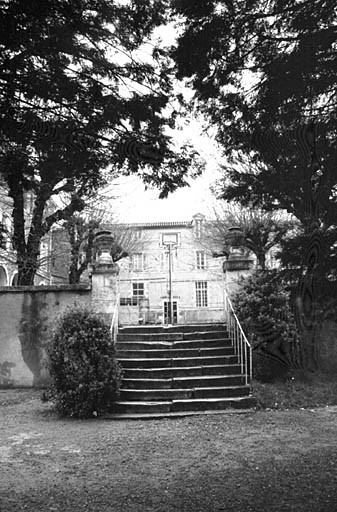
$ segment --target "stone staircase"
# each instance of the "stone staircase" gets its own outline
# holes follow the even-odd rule
[[[121,327],[117,339],[117,357],[124,370],[120,397],[115,408],[115,415],[168,415],[219,410],[230,408],[247,408],[255,406],[255,402],[250,393],[250,386],[245,384],[245,380],[224,324],[206,324],[204,325],[179,325],[168,327],[154,326]]]

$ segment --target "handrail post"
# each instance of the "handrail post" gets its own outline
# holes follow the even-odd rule
[[[117,341],[118,327],[118,316],[119,308],[120,294],[117,294],[116,298],[116,302],[113,313],[112,318],[110,329],[110,333],[114,346],[115,346]]]

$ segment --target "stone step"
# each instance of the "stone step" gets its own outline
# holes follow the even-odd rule
[[[173,400],[172,402],[171,411],[174,412],[184,411],[203,410],[214,410],[224,409],[229,407],[234,408],[247,408],[256,406],[256,401],[253,397],[249,396],[241,396],[239,397],[217,398],[204,398],[181,400]]]
[[[168,349],[140,350],[117,350],[117,357],[120,359],[130,359],[132,358],[137,359],[142,358],[140,359],[173,358],[193,358],[198,357],[221,356],[235,355],[233,347],[220,347],[216,348],[200,348],[178,349],[172,348]]]
[[[119,331],[117,338],[117,342],[138,342],[143,341],[152,342],[171,341],[198,340],[221,339],[228,339],[228,333],[225,329],[221,331],[212,331],[184,332],[171,332],[149,333],[135,332],[137,333],[126,333]]]
[[[171,412],[171,401],[145,401],[141,402],[133,401],[117,401],[114,405],[114,413],[121,414],[147,413],[167,413]]]
[[[123,368],[122,387],[120,397],[115,408],[115,414],[120,416],[135,415],[155,416],[215,412],[219,412],[228,408],[246,409],[255,405],[255,401],[250,395],[250,386],[246,385],[246,381],[224,324],[201,324],[199,325],[179,325],[167,327],[159,326],[133,326],[120,329],[116,345],[117,357]]]
[[[197,388],[208,387],[222,387],[243,385],[245,381],[244,376],[240,375],[204,376],[200,375],[200,376],[181,377],[162,379],[134,379],[124,378],[122,384],[124,388],[131,389],[185,389],[199,387]]]
[[[216,398],[183,399],[162,401],[118,401],[115,405],[115,413],[119,414],[156,413],[154,414],[186,411],[195,411],[220,410],[228,408],[247,408],[254,407],[256,403],[255,399],[250,396],[244,396],[242,397]]]
[[[201,332],[203,331],[197,332],[188,332],[183,334],[183,340],[196,340],[200,339],[206,341],[210,339],[225,339],[229,338],[229,334],[227,330],[224,330],[220,331],[209,331]]]
[[[233,355],[226,355],[228,356],[190,357],[164,358],[135,358],[133,359],[117,358],[123,369],[124,368],[135,368],[139,369],[150,368],[152,369],[157,368],[175,367],[212,366],[228,365],[237,363],[237,356]]]
[[[242,386],[212,387],[203,388],[205,387],[174,389],[122,389],[120,395],[120,401],[144,401],[153,400],[157,401],[164,400],[175,400],[179,399],[181,400],[202,398],[222,398],[244,396],[249,396],[249,386]]]
[[[206,398],[217,398],[238,397],[249,396],[250,390],[250,386],[242,385],[237,386],[215,387],[207,387],[209,388],[200,387],[194,388],[194,394],[193,398],[203,399]]]
[[[173,332],[186,332],[195,331],[193,332],[202,331],[216,331],[223,330],[227,327],[222,323],[208,323],[204,324],[177,324],[169,326],[163,325],[127,326],[119,327],[119,332],[124,333],[150,333]]]
[[[202,366],[180,367],[175,367],[141,368],[123,368],[123,378],[130,379],[164,379],[182,377],[187,377],[185,378],[200,376],[215,376],[238,375],[241,371],[241,366],[238,364],[229,364],[225,365]]]
[[[116,350],[135,350],[178,349],[207,348],[228,347],[232,347],[231,342],[229,338],[223,339],[208,339],[207,341],[199,340],[192,340],[170,341],[155,341],[151,342],[147,341],[120,341],[116,343]]]
[[[193,389],[140,389],[142,390],[134,389],[121,389],[119,401],[142,401],[140,402],[149,401],[161,401],[177,399],[186,399],[193,398]]]
[[[149,342],[174,341],[183,340],[184,333],[180,332],[146,333],[140,332],[126,333],[119,331],[117,335],[117,342],[127,342],[125,341],[134,342],[138,342],[142,341]]]

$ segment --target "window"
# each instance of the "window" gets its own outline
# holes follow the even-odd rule
[[[205,269],[206,267],[206,259],[205,252],[203,251],[197,251],[196,254],[196,268],[199,269]]]
[[[10,250],[10,244],[11,246],[10,240],[11,240],[10,236],[11,230],[11,222],[10,218],[8,214],[0,212],[0,248],[4,249],[5,250]]]
[[[139,283],[137,282],[132,284],[133,290],[133,296],[144,296],[144,283]]]
[[[137,306],[139,303],[139,299],[146,297],[145,296],[145,288],[144,283],[136,282],[137,283],[132,283],[132,297],[121,297],[120,300],[120,305],[123,306]]]
[[[0,222],[0,248],[2,249],[6,249],[6,230],[4,225]]]
[[[196,291],[196,306],[199,307],[207,307],[208,305],[207,281],[198,281],[195,283]]]
[[[145,254],[141,253],[136,253],[132,255],[132,264],[131,266],[133,271],[143,271],[145,267]]]
[[[139,299],[144,297],[145,296],[144,289],[144,283],[137,282],[132,284],[132,293],[133,303],[135,302],[138,304]]]
[[[120,300],[120,306],[137,306],[138,304],[138,297],[129,297],[125,298],[121,297]]]

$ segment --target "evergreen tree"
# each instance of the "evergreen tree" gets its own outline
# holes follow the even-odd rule
[[[219,0],[197,1],[192,4],[186,0],[172,0],[173,7],[182,18],[183,30],[172,53],[176,61],[177,77],[186,79],[195,91],[195,101],[189,104],[202,110],[217,129],[217,139],[229,161],[219,195],[228,200],[237,200],[246,205],[252,203],[267,209],[284,208],[308,227],[315,221],[325,230],[335,221],[337,212],[337,176],[335,172],[336,160],[337,123],[335,114],[337,102],[336,6],[334,0],[314,0],[310,2],[279,0]]]
[[[54,223],[82,210],[84,205],[84,198],[92,196],[97,188],[122,169],[126,172],[140,172],[146,182],[161,187],[162,197],[185,183],[185,176],[191,163],[191,154],[186,147],[175,153],[165,130],[171,120],[162,112],[169,104],[172,81],[169,71],[169,62],[163,52],[154,45],[151,57],[141,60],[145,48],[149,48],[153,29],[165,22],[166,1],[140,0],[120,3],[112,0],[89,1],[85,0],[12,0],[0,2],[0,126],[1,138],[0,171],[13,202],[13,245],[17,254],[18,272],[18,284],[31,285],[38,265],[40,241]],[[34,192],[35,202],[30,225],[25,227],[25,191]],[[46,215],[46,205],[59,194],[67,194],[68,204]]]
[[[316,368],[317,348],[315,332],[320,320],[323,288],[337,296],[336,283],[329,281],[331,286],[325,288],[325,282],[336,274],[334,247],[336,243],[337,191],[337,130],[336,113],[337,99],[336,4],[334,0],[313,0],[307,2],[300,0],[202,0],[192,3],[187,0],[171,0],[175,10],[181,17],[182,32],[172,53],[176,61],[177,76],[186,80],[195,89],[193,107],[198,106],[217,129],[217,139],[229,161],[219,195],[226,200],[235,200],[245,205],[251,204],[268,210],[283,209],[300,220],[307,243],[298,264],[298,284],[295,296],[296,323],[301,332],[302,351],[307,353],[307,368]]]

